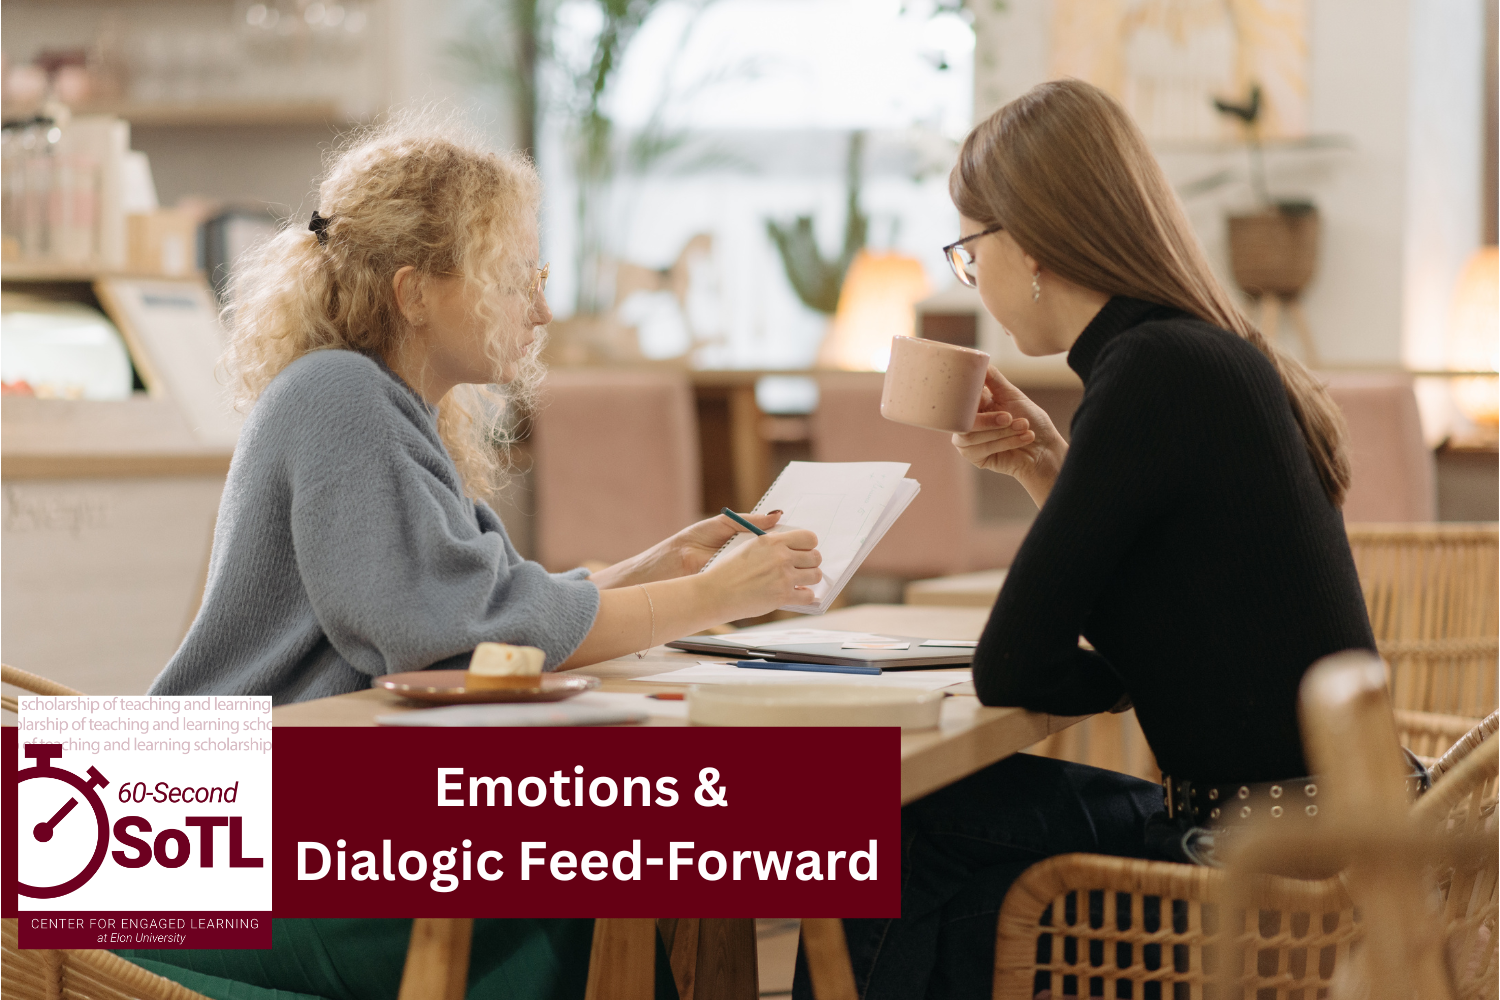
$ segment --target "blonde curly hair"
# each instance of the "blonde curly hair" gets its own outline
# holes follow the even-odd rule
[[[519,409],[531,403],[542,375],[540,335],[528,349],[517,346],[535,277],[540,184],[533,164],[521,154],[490,151],[477,136],[451,119],[433,124],[429,115],[407,114],[357,133],[332,155],[318,189],[317,212],[328,220],[322,239],[298,219],[288,220],[274,237],[249,251],[235,270],[224,315],[229,340],[225,360],[238,405],[248,407],[286,366],[309,352],[331,348],[355,350],[393,359],[411,332],[397,304],[391,279],[401,267],[413,266],[420,277],[459,276],[469,285],[487,335],[485,347],[498,383],[509,372],[505,386],[458,385],[439,402],[438,429],[471,497],[482,499],[499,489],[508,465],[507,407]]]

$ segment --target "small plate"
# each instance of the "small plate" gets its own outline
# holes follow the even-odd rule
[[[599,686],[601,682],[597,677],[585,675],[546,673],[539,675],[535,687],[467,690],[464,685],[467,670],[428,670],[387,675],[376,679],[376,686],[411,700],[442,704],[529,702],[549,702],[560,701]]]

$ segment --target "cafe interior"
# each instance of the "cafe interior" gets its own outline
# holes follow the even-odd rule
[[[1425,955],[1451,997],[1497,996],[1495,759],[1500,473],[1495,0],[633,0],[3,0],[3,320],[0,324],[0,490],[3,494],[0,624],[8,725],[19,693],[143,694],[177,649],[202,602],[220,499],[243,419],[224,389],[222,308],[240,255],[317,208],[314,183],[341,142],[395,111],[464,119],[496,146],[531,155],[542,179],[541,244],[550,310],[541,401],[507,417],[510,469],[492,503],[520,554],[554,572],[610,565],[719,510],[752,511],[792,463],[904,462],[921,489],[817,620],[782,610],[715,629],[805,627],[976,640],[1038,508],[1016,480],[974,468],[940,432],[880,418],[885,375],[896,336],[979,350],[1066,433],[1084,386],[1063,355],[1025,356],[943,252],[960,232],[947,181],[969,129],[1043,80],[1076,76],[1116,97],[1142,129],[1218,275],[1266,336],[1317,374],[1346,418],[1353,477],[1342,512],[1382,665],[1324,664],[1307,676],[1301,710],[1308,756],[1371,819],[1383,809],[1410,834],[1381,840],[1371,824],[1293,844],[1266,838],[1262,850],[1338,856],[1358,877],[1313,882],[1225,871],[1070,854],[1023,885],[1032,891],[1000,920],[995,996],[1072,995],[1203,997],[1213,906],[1260,907],[1258,996],[1381,995],[1378,940]],[[948,691],[937,727],[903,734],[903,805],[1021,749],[1159,781],[1162,775],[1132,711],[1074,719],[981,706],[961,684]],[[837,920],[658,920],[680,996],[789,996],[799,932],[817,997],[855,997]],[[1436,781],[1415,807],[1382,799],[1384,741],[1398,741],[1428,764]],[[408,960],[403,998],[450,992],[457,927],[422,938],[431,961]],[[49,976],[125,976],[136,992],[39,995],[187,996],[129,978],[106,952],[59,953]],[[652,948],[649,922],[596,921],[595,958]],[[589,997],[637,997],[640,964],[590,970]],[[621,666],[603,665],[605,690],[648,690]],[[332,724],[307,705],[279,709],[278,724]],[[6,991],[26,962],[6,921]],[[694,659],[659,647],[645,663],[659,674]]]

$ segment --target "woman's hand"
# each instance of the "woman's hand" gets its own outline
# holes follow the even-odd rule
[[[679,567],[676,575],[686,575],[699,572],[712,556],[736,534],[746,530],[722,514],[698,522],[678,532],[667,543],[675,553]],[[744,519],[767,532],[780,521],[783,511],[777,510],[766,514],[746,514]]]
[[[1046,413],[992,367],[988,370],[973,431],[953,434],[953,444],[967,460],[982,469],[1010,475],[1020,481],[1040,508],[1050,490],[1067,451],[1067,444]]]
[[[783,605],[815,603],[811,588],[822,580],[816,534],[806,529],[790,529],[747,540],[706,572],[644,582],[638,579],[601,588],[598,613],[588,635],[560,669],[567,669],[616,657],[730,621],[758,616]],[[727,540],[733,532],[709,519],[678,533],[693,536],[700,549],[717,549],[714,539]],[[771,526],[780,514],[749,517],[758,526]],[[596,580],[628,565],[623,563],[595,575]],[[670,538],[648,552],[667,549]]]
[[[738,546],[704,575],[705,581],[723,598],[726,621],[754,617],[788,604],[810,604],[816,602],[811,588],[823,579],[819,566],[822,560],[815,533],[806,529],[794,529],[758,537]]]
[[[590,578],[603,590],[677,578],[697,574],[721,547],[733,537],[746,530],[722,514],[691,525],[636,556],[594,573]],[[746,520],[767,532],[780,521],[783,512],[778,510],[765,514],[746,514]]]

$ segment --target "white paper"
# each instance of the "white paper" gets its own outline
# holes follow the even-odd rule
[[[921,488],[915,481],[903,478],[910,464],[890,462],[840,463],[791,462],[753,509],[754,514],[777,508],[786,512],[774,530],[810,529],[817,534],[823,580],[811,589],[817,603],[810,605],[785,605],[782,610],[822,615],[877,543]],[[703,568],[709,568],[722,557],[752,540],[754,536],[744,532],[736,534]]]
[[[977,648],[977,640],[953,640],[931,639],[921,643],[921,647],[964,648]]]
[[[841,649],[868,650],[910,650],[910,642],[879,641],[851,641],[843,644]]]
[[[526,703],[463,704],[384,715],[376,718],[377,725],[411,727],[530,727],[633,724],[645,721],[649,714],[643,709],[624,708],[585,701],[590,691],[563,702]]]
[[[587,699],[588,703],[610,708],[635,712],[643,712],[652,717],[687,719],[687,706],[685,701],[675,700],[663,701],[652,698],[647,694],[632,692],[620,692],[588,691],[571,700],[577,701]]]
[[[972,676],[970,669],[940,670],[890,671],[877,675],[811,671],[770,669],[761,670],[741,668],[721,661],[701,661],[695,665],[664,673],[635,678],[640,681],[683,685],[702,684],[822,684],[878,686],[936,690],[970,681]]]
[[[686,701],[662,701],[651,698],[646,693],[589,691],[559,702],[459,705],[392,714],[376,718],[380,725],[449,727],[625,724],[643,722],[648,717],[687,719]]]

